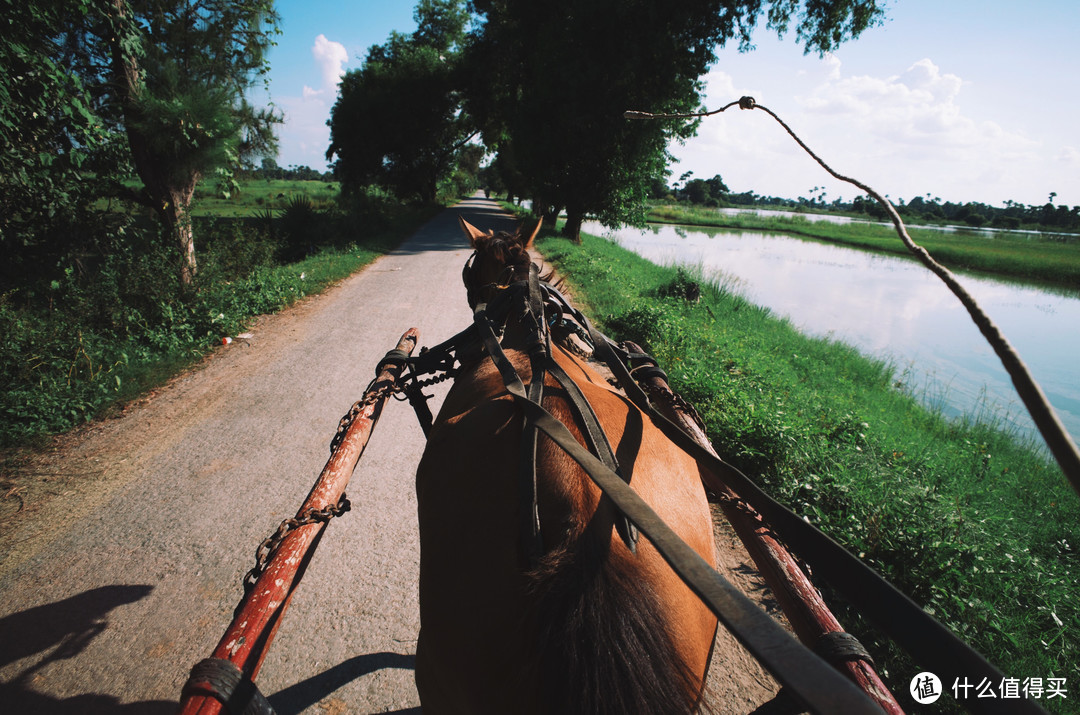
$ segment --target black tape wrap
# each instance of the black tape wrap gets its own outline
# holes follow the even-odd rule
[[[218,658],[208,658],[197,663],[192,669],[189,678],[182,691],[184,697],[201,695],[214,698],[221,702],[225,710],[232,715],[275,715],[274,711],[267,700],[252,681],[232,662]]]
[[[814,649],[817,654],[827,661],[835,665],[854,660],[862,660],[874,665],[873,658],[855,636],[845,632],[836,631],[823,634],[818,638]]]
[[[393,349],[388,352],[378,364],[376,368],[376,375],[380,375],[387,365],[398,367],[402,367],[407,364],[409,357],[409,353],[400,349]]]

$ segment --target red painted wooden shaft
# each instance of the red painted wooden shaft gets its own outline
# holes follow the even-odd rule
[[[706,485],[721,498],[720,507],[771,589],[800,641],[812,649],[824,634],[844,631],[822,598],[820,593],[784,545],[776,540],[760,517],[744,511],[731,502],[737,495],[714,475],[704,470]],[[652,377],[645,381],[650,398],[660,412],[684,429],[698,443],[716,456],[716,452],[700,427],[675,400],[675,395],[662,377]],[[904,715],[902,709],[878,675],[872,665],[862,660],[852,660],[837,666],[890,715]],[[634,352],[643,352],[639,346],[627,342],[627,347]]]
[[[287,534],[265,570],[241,604],[240,609],[211,656],[227,660],[237,665],[250,680],[254,681],[295,589],[303,575],[302,569],[327,523],[320,522],[298,527]],[[365,406],[353,421],[337,449],[327,462],[309,494],[297,513],[297,518],[309,509],[319,510],[337,504],[344,491],[376,424],[388,395],[384,395],[372,404]],[[213,697],[196,695],[184,699],[181,704],[181,715],[217,715],[222,712],[221,703]],[[371,390],[378,389],[396,381],[401,371],[401,365],[388,365],[379,374]],[[397,349],[411,354],[418,342],[418,330],[411,328],[401,336]]]

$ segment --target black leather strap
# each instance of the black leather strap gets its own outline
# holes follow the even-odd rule
[[[879,715],[881,711],[873,701],[830,665],[802,645],[719,574],[662,521],[656,513],[626,483],[579,443],[565,426],[540,405],[528,399],[523,384],[502,349],[482,306],[478,306],[475,323],[491,358],[502,376],[507,389],[524,415],[574,459],[597,485],[650,541],[672,568],[762,664],[783,684],[791,688],[814,711],[824,713],[863,713]]]
[[[832,631],[821,635],[814,645],[814,650],[826,660],[835,665],[840,665],[848,661],[863,660],[874,666],[874,660],[870,654],[856,637],[850,633],[839,631]]]
[[[594,354],[608,365],[628,396],[669,438],[707,468],[702,472],[707,484],[728,486],[753,507],[780,537],[863,614],[918,661],[948,684],[957,680],[1001,682],[1003,674],[900,591],[826,535],[768,496],[742,472],[711,454],[655,409],[632,377],[615,344],[592,327],[591,323],[554,288],[544,285],[545,292],[582,326],[594,348]],[[763,665],[817,712],[881,712],[867,697],[838,672],[792,638],[718,574],[669,529],[622,479],[576,441],[566,428],[540,405],[530,401],[520,378],[502,350],[484,305],[477,305],[472,328],[494,362],[510,394],[528,419],[566,451],[646,536],[676,572]],[[979,713],[1046,713],[1032,700],[969,699],[964,705]],[[501,312],[510,291],[505,291],[493,300],[494,312]]]
[[[520,530],[519,540],[529,568],[536,568],[545,551],[540,526],[537,484],[537,455],[538,431],[532,420],[524,419],[519,469],[519,517]],[[543,402],[546,360],[534,359],[532,363],[532,371],[530,383],[528,387],[528,398],[539,405]]]
[[[631,482],[631,475],[623,472],[620,467],[613,449],[592,407],[578,385],[573,381],[553,358],[548,358],[549,371],[552,375],[566,391],[577,418],[584,428],[584,434],[590,450],[599,457],[606,467],[617,474],[627,483]],[[636,553],[638,534],[632,522],[624,517],[615,520],[616,529],[626,546],[632,553]]]
[[[742,472],[711,454],[653,407],[618,355],[618,346],[593,328],[583,314],[571,308],[594,342],[594,354],[608,365],[629,397],[674,442],[707,468],[704,472],[705,480],[729,487],[761,514],[764,521],[805,561],[845,597],[857,610],[868,618],[926,669],[932,671],[948,684],[964,677],[979,683],[985,677],[991,682],[1001,682],[1005,675],[895,587],[833,540],[766,494]],[[1035,702],[1026,699],[1003,702],[993,699],[968,700],[964,705],[979,713],[1046,713]]]

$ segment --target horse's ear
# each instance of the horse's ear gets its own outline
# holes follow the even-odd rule
[[[463,217],[459,215],[459,221],[462,229],[468,238],[473,248],[475,248],[478,239],[486,234],[466,221]]]
[[[536,238],[542,225],[542,217],[537,223],[532,232],[529,236],[524,245],[525,250],[532,250],[535,238]]]

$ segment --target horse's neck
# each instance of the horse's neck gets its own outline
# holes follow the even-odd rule
[[[533,336],[533,328],[517,317],[510,317],[504,326],[501,344],[504,350],[525,350],[530,340]]]

